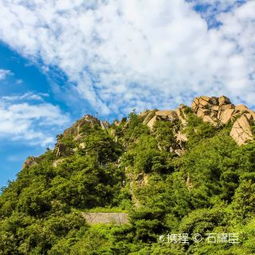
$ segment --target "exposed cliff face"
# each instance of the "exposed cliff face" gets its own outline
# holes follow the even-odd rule
[[[152,129],[157,120],[174,121],[180,121],[181,124],[184,125],[186,124],[187,116],[185,112],[185,109],[189,108],[188,107],[184,105],[180,105],[176,110],[165,110],[155,111],[157,110],[148,111],[141,113],[140,116],[144,118],[143,124],[147,125],[150,129]]]
[[[248,142],[249,141],[253,140],[252,124],[254,123],[254,117],[249,113],[245,113],[241,115],[234,123],[230,134],[232,138],[236,141],[238,145],[242,145]]]
[[[242,145],[253,139],[252,127],[254,123],[255,119],[255,112],[249,109],[244,105],[235,105],[231,103],[230,99],[224,96],[218,97],[212,97],[202,96],[194,99],[192,103],[191,108],[192,112],[194,113],[204,121],[209,123],[216,127],[222,125],[226,125],[232,122],[232,129],[230,133],[231,137],[235,140],[238,145]],[[184,127],[187,122],[187,116],[184,110],[189,107],[182,105],[175,110],[148,111],[140,115],[145,118],[143,122],[145,124],[152,130],[157,120],[174,121],[179,121]],[[179,130],[176,135],[178,141],[186,141],[187,137],[182,133]]]
[[[215,126],[221,125],[225,125],[229,123],[233,123],[232,125],[232,129],[230,133],[231,137],[235,140],[238,145],[242,145],[253,139],[252,125],[254,125],[255,117],[255,112],[249,109],[243,105],[238,105],[236,106],[232,104],[228,97],[222,96],[218,98],[216,97],[209,97],[203,96],[201,97],[195,98],[192,104],[192,109],[195,114],[203,119],[203,121],[208,122]]]

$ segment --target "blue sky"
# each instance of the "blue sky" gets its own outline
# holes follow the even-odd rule
[[[234,103],[243,103],[254,109],[255,95],[255,37],[255,1],[233,0],[171,0],[129,0],[87,1],[75,0],[39,1],[33,0],[28,3],[17,0],[0,0],[0,16],[2,21],[0,27],[0,187],[7,184],[8,180],[12,180],[21,168],[24,161],[30,155],[40,155],[46,148],[54,145],[55,137],[77,119],[88,113],[96,115],[102,119],[111,121],[124,115],[134,109],[140,111],[150,108],[172,109],[181,103],[190,104],[193,97],[200,95],[228,95]]]
[[[0,79],[0,97],[12,97],[21,96],[27,93],[36,94],[48,94],[47,100],[55,104],[62,104],[56,100],[53,95],[49,79],[38,67],[38,65],[23,57],[14,50],[11,50],[6,44],[2,43],[0,45],[0,69],[10,71],[10,73],[6,75],[5,79]],[[12,134],[2,134],[0,142],[0,160],[1,164],[0,177],[0,186],[5,185],[8,179],[12,179],[15,178],[17,172],[21,167],[25,159],[30,155],[39,155],[46,149],[46,145],[44,146],[32,145],[25,139],[12,140]],[[61,107],[66,108],[63,104]]]
[[[51,67],[47,66],[47,71],[40,60],[35,61],[24,57],[6,44],[2,42],[0,45],[0,70],[7,72],[2,79],[0,77],[0,97],[5,101],[7,97],[12,103],[12,105],[29,102],[32,107],[42,103],[48,103],[58,107],[66,118],[65,122],[60,124],[56,123],[56,126],[46,125],[50,132],[45,132],[45,136],[32,138],[15,137],[15,121],[13,126],[14,130],[8,134],[2,134],[0,137],[0,160],[1,164],[0,175],[0,187],[6,184],[8,180],[14,179],[17,173],[21,168],[26,158],[31,155],[36,156],[42,154],[48,146],[52,148],[54,144],[54,140],[44,144],[43,141],[48,135],[55,139],[57,134],[62,133],[64,129],[69,127],[72,123],[86,113],[98,115],[87,100],[79,99],[79,95],[67,95],[64,93],[69,93],[67,87],[69,86],[68,79],[64,73],[56,67]],[[33,131],[34,126],[30,126],[25,132],[30,132],[30,127]],[[108,119],[112,119],[114,116],[108,116]],[[37,120],[39,125],[40,120]],[[69,96],[71,101],[68,100]]]

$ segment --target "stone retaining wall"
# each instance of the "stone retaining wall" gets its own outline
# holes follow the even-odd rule
[[[119,225],[126,224],[129,222],[128,219],[128,214],[126,213],[82,213],[82,215],[85,219],[88,224],[99,224],[97,223],[106,224],[115,224]]]

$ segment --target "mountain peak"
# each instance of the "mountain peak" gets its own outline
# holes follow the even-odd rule
[[[203,119],[203,121],[208,122],[215,126],[221,125],[225,125],[229,123],[233,123],[233,125],[230,133],[231,137],[235,140],[238,145],[242,145],[253,139],[252,126],[255,120],[255,112],[249,109],[245,105],[239,104],[241,105],[236,105],[232,104],[229,98],[225,96],[218,97],[214,97],[200,96],[202,97],[197,97],[193,100],[192,107],[192,111],[199,117]]]
[[[255,112],[249,109],[244,105],[234,105],[229,98],[225,96],[216,97],[202,96],[194,98],[191,106],[191,110],[196,116],[216,127],[232,124],[230,135],[235,141],[238,145],[242,145],[253,139],[253,134],[252,127],[254,123],[255,119]],[[152,130],[157,121],[157,120],[176,121],[180,121],[184,127],[187,123],[187,115],[185,111],[190,108],[184,105],[180,105],[177,109],[173,110],[146,111],[146,112],[140,114],[144,119],[143,123],[145,124]]]

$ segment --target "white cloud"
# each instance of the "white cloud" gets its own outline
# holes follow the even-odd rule
[[[45,146],[53,143],[55,139],[52,137],[53,129],[55,132],[58,128],[62,128],[65,124],[69,122],[69,118],[61,113],[59,108],[51,104],[45,102],[41,102],[41,97],[38,104],[38,102],[33,103],[28,101],[23,101],[24,99],[37,100],[38,98],[32,96],[31,92],[30,95],[26,94],[18,98],[20,100],[17,102],[17,96],[9,97],[2,97],[0,103],[0,139],[3,139],[7,137],[13,140],[25,140],[30,143]]]
[[[240,96],[247,104],[254,105],[255,91],[254,82],[255,40],[255,22],[254,18],[255,8],[255,1],[248,2],[228,13],[223,13],[218,17],[223,25],[216,29],[208,30],[206,21],[192,9],[192,4],[188,3],[183,0],[107,0],[90,1],[72,0],[35,0],[27,2],[20,0],[0,0],[0,15],[2,19],[0,27],[0,39],[7,43],[24,55],[32,58],[41,57],[46,65],[56,65],[66,73],[70,80],[77,84],[75,88],[81,96],[89,100],[97,110],[105,114],[112,112],[127,112],[134,107],[139,110],[156,106],[168,108],[177,103],[188,103],[194,95],[216,95],[225,94],[237,102]],[[227,0],[222,2],[225,6],[235,2]],[[207,0],[208,3],[216,3],[216,0]]]
[[[5,80],[7,76],[11,75],[13,73],[9,70],[3,69],[0,69],[0,81],[3,80]]]
[[[44,101],[44,98],[50,96],[46,93],[39,93],[35,94],[31,92],[27,92],[27,93],[21,95],[11,96],[3,96],[1,99],[5,101],[13,101],[17,102],[21,101],[22,102],[24,100],[29,100]]]

